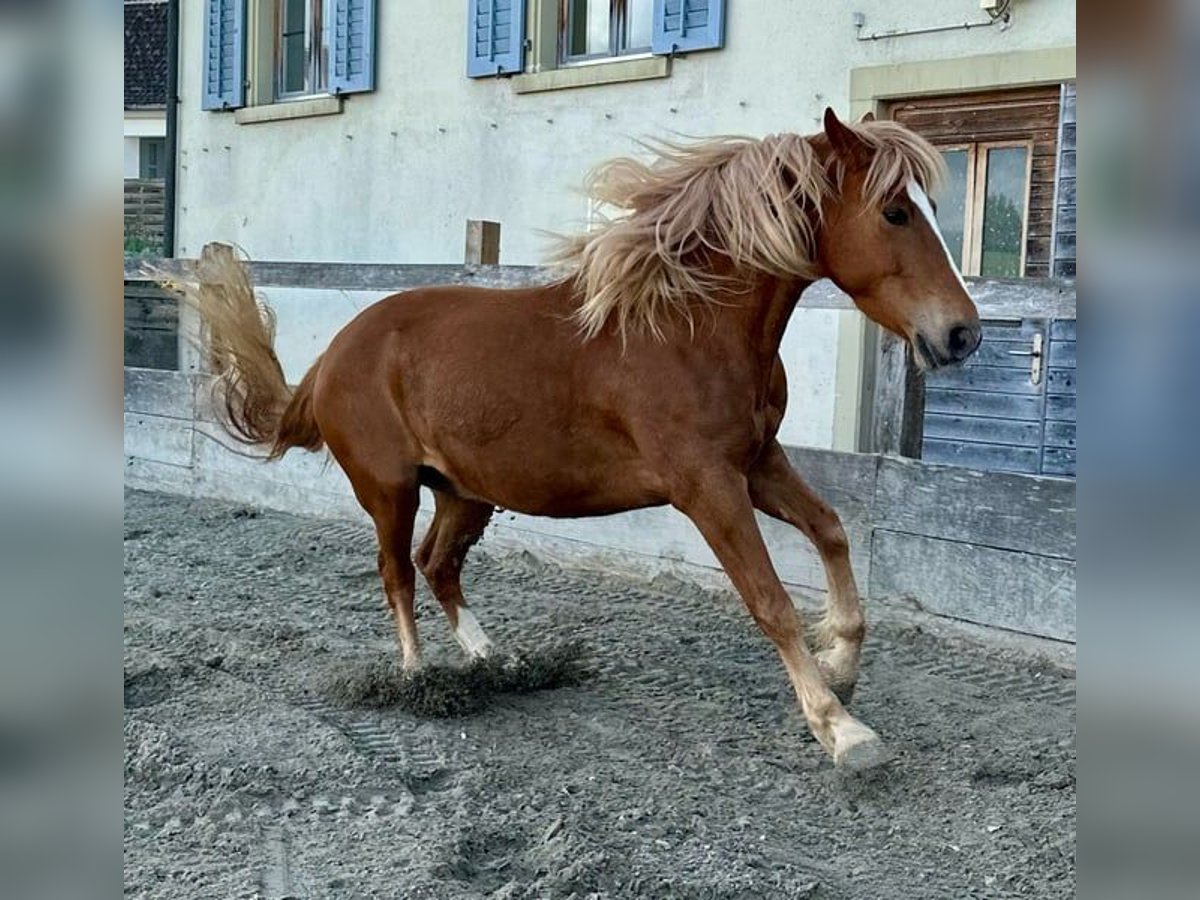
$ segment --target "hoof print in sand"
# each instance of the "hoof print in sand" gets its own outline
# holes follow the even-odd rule
[[[174,674],[155,665],[140,671],[132,672],[127,670],[124,675],[123,705],[126,710],[153,706],[169,698],[174,692]]]

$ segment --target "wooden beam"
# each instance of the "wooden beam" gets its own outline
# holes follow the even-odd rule
[[[359,290],[391,293],[420,287],[443,285],[467,285],[501,288],[527,287],[548,282],[563,273],[552,269],[532,266],[478,266],[427,264],[379,264],[259,261],[247,263],[251,278],[257,287],[306,288],[312,290]],[[169,274],[190,277],[194,261],[183,259],[151,261]],[[148,280],[137,261],[127,261],[125,271],[126,285]]]
[[[1075,480],[970,469],[954,465],[939,465],[921,461],[886,458],[880,460],[872,514],[875,527],[916,535],[1069,560],[1077,558]]]
[[[497,222],[484,220],[468,220],[466,228],[465,257],[465,264],[469,266],[486,265],[499,265],[500,245],[501,225]]]
[[[923,436],[924,402],[924,379],[915,362],[907,342],[887,332],[882,332],[875,370],[875,385],[872,411],[871,452],[920,459]]]
[[[1076,640],[1076,563],[1070,560],[897,532],[875,527],[871,555],[871,575],[867,595],[873,598],[901,598],[913,600],[926,612],[1064,641]]]

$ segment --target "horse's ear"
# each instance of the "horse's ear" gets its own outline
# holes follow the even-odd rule
[[[874,122],[877,119],[872,111],[867,111],[862,115],[858,121],[859,124]]]
[[[862,164],[866,163],[871,158],[871,148],[850,128],[840,121],[832,108],[827,107],[824,116],[824,130],[835,152],[843,158]]]

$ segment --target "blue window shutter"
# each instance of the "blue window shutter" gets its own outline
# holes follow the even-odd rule
[[[206,0],[204,17],[204,54],[202,100],[202,108],[208,110],[232,109],[245,106],[245,60],[246,0]]]
[[[652,53],[664,55],[698,50],[715,49],[723,46],[725,0],[655,0],[652,42]]]
[[[328,50],[328,91],[333,94],[374,91],[375,61],[376,0],[328,0],[326,27],[326,43]]]
[[[467,75],[472,78],[517,74],[523,70],[525,18],[525,0],[468,0]]]

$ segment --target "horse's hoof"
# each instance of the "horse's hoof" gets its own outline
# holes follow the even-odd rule
[[[850,772],[859,773],[876,769],[892,761],[894,755],[878,736],[872,736],[853,744],[835,755],[835,763],[839,769]]]

